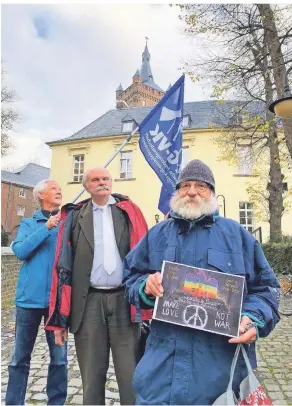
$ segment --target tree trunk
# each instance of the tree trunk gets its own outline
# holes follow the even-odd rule
[[[270,241],[274,242],[281,241],[282,235],[282,228],[281,224],[283,211],[283,176],[281,172],[280,154],[279,147],[279,141],[277,135],[277,129],[276,124],[273,119],[273,114],[267,109],[267,119],[269,123],[269,137],[268,142],[270,159],[269,182],[267,187],[269,194],[269,212],[270,234]],[[271,102],[273,94],[271,78],[269,74],[264,75],[265,85],[266,103],[267,107]],[[268,61],[266,57],[262,63],[267,66]],[[266,44],[264,44],[264,52],[266,52]]]
[[[282,119],[284,132],[284,135],[288,151],[292,160],[292,127],[291,120],[286,119]]]
[[[260,14],[262,18],[262,22],[264,30],[265,41],[267,45],[272,65],[273,74],[278,98],[284,98],[284,87],[286,75],[286,68],[278,33],[276,26],[274,13],[272,9],[270,4],[257,4],[258,9]],[[283,122],[285,141],[291,158],[292,160],[292,127],[291,123],[287,120],[283,120]]]
[[[271,76],[268,70],[267,44],[266,37],[264,37],[263,46],[258,45],[256,51],[255,48],[251,48],[255,62],[259,53],[263,59],[259,64],[264,81],[265,98],[267,113],[267,120],[269,124],[268,139],[267,143],[269,150],[270,165],[269,172],[269,181],[267,188],[269,195],[268,199],[269,207],[270,241],[275,242],[280,241],[282,237],[282,225],[281,225],[283,210],[283,187],[282,183],[283,177],[281,173],[281,166],[279,146],[279,141],[277,135],[277,129],[273,114],[268,109],[268,107],[272,101],[273,96],[273,92]],[[255,43],[257,42],[254,36]]]
[[[281,225],[283,210],[283,193],[282,195],[283,187],[282,183],[283,179],[283,175],[281,174],[281,170],[279,158],[279,146],[276,129],[274,124],[272,124],[270,130],[269,138],[270,166],[270,181],[267,188],[269,192],[269,209],[270,237],[270,241],[274,242],[281,241],[282,233],[282,229]]]

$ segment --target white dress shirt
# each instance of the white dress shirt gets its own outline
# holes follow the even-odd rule
[[[117,246],[115,236],[111,209],[111,205],[116,204],[116,200],[111,195],[105,206],[99,206],[92,201],[93,211],[94,244],[94,257],[90,280],[90,286],[97,288],[101,288],[108,289],[115,288],[121,285],[123,276],[122,261]]]

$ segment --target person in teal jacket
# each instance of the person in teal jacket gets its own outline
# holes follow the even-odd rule
[[[60,187],[55,181],[45,180],[36,185],[33,193],[35,198],[39,199],[41,206],[41,210],[36,212],[31,218],[26,218],[22,220],[16,237],[12,245],[12,249],[17,257],[23,262],[19,275],[15,298],[16,310],[15,341],[14,353],[9,368],[9,377],[6,395],[6,405],[24,405],[30,366],[31,355],[42,319],[46,322],[48,316],[49,302],[52,274],[60,217],[59,209],[62,202],[62,196]],[[54,333],[45,331],[50,354],[50,362],[48,372],[47,385],[48,405],[64,405],[67,395],[67,349],[66,345],[62,347],[55,345]]]
[[[279,320],[278,310],[280,291],[279,283],[267,261],[260,245],[249,232],[236,221],[219,216],[217,200],[215,194],[215,183],[213,174],[209,167],[199,160],[192,160],[180,173],[176,190],[170,202],[171,209],[169,218],[154,226],[124,259],[124,282],[127,296],[130,302],[136,306],[138,319],[140,309],[154,308],[155,298],[164,296],[160,271],[164,260],[245,277],[245,282],[239,331],[239,337],[233,338],[154,319],[151,324],[151,331],[147,341],[145,354],[137,366],[133,378],[133,387],[136,393],[136,405],[212,405],[217,398],[225,392],[228,384],[231,365],[237,343],[245,344],[252,366],[256,367],[255,344],[257,337],[266,337],[273,329]],[[233,389],[238,396],[239,384],[247,375],[247,370],[242,356],[234,374]]]

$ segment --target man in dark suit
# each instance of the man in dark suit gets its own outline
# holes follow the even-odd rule
[[[77,356],[83,383],[83,403],[87,405],[100,405],[105,404],[105,392],[106,376],[109,364],[109,357],[111,348],[120,395],[121,404],[135,404],[135,396],[132,389],[132,381],[133,373],[137,363],[140,332],[140,325],[131,321],[129,304],[125,298],[122,282],[123,276],[122,262],[132,246],[135,229],[132,220],[140,217],[144,235],[147,227],[141,212],[133,203],[119,195],[112,195],[112,182],[109,172],[104,168],[95,168],[85,173],[83,183],[86,190],[91,195],[91,199],[82,203],[81,208],[74,210],[72,218],[70,240],[73,252],[72,287],[72,300],[70,316],[70,331],[74,333]],[[56,331],[56,343],[62,345],[66,332]]]

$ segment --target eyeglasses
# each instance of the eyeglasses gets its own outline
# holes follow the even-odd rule
[[[186,193],[187,192],[191,189],[192,185],[199,193],[205,193],[209,188],[209,186],[207,184],[203,183],[196,183],[198,184],[190,183],[182,183],[179,188],[179,190],[181,190]]]

